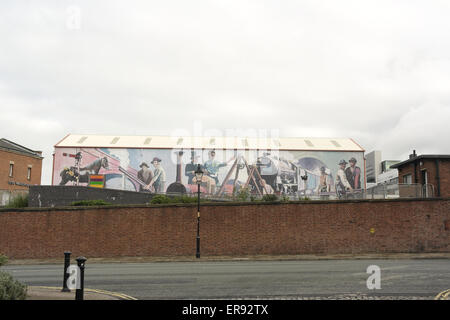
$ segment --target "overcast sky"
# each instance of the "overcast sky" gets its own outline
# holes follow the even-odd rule
[[[175,132],[193,133],[200,127],[207,133],[246,130],[274,130],[284,137],[351,137],[369,152],[375,149],[383,152],[383,159],[405,159],[415,148],[419,154],[433,153],[450,154],[450,1],[378,0],[369,1],[299,0],[247,1],[243,0],[87,1],[39,1],[1,0],[0,8],[0,136],[45,153],[42,184],[50,184],[53,146],[67,134],[171,135]]]

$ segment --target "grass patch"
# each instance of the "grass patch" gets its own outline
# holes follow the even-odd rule
[[[19,195],[10,200],[9,203],[4,207],[7,208],[21,208],[28,207],[28,195]]]
[[[164,195],[156,195],[151,199],[150,204],[169,204],[174,203],[172,204],[181,203],[197,203],[198,200],[197,197],[192,197],[184,195],[185,196],[177,196],[171,197]],[[203,199],[201,199],[201,202],[203,202]]]
[[[263,202],[264,201],[270,202],[277,201],[278,201],[278,196],[274,194],[267,194],[262,197]]]
[[[80,201],[76,201],[71,203],[71,206],[97,206],[108,205],[112,205],[112,204],[103,200],[82,200]]]

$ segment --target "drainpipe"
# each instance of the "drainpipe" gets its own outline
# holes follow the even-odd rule
[[[417,186],[418,182],[417,171],[417,159],[414,159],[413,164],[414,162],[414,182],[416,186]],[[416,158],[416,152],[417,151],[413,150],[412,158]],[[417,193],[417,188],[416,189],[416,197],[419,197]],[[420,189],[421,197],[422,195],[422,189]]]
[[[418,184],[417,169],[417,162],[418,161],[414,160],[414,183]],[[418,157],[416,156],[416,152],[414,149],[413,152],[412,157],[414,158]]]
[[[435,160],[436,170],[436,174],[437,190],[437,197],[440,197],[441,196],[440,191],[440,183],[439,166],[439,160],[437,159]]]
[[[53,158],[52,171],[52,187],[54,184],[54,178],[55,162],[55,152],[52,154]]]

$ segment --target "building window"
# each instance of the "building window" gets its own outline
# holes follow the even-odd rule
[[[13,163],[10,163],[9,170],[9,177],[13,177],[14,165]]]
[[[406,184],[412,184],[412,175],[410,174],[406,175],[404,175],[403,178],[403,183]]]
[[[31,178],[31,167],[28,167],[27,174],[27,180],[30,180]]]

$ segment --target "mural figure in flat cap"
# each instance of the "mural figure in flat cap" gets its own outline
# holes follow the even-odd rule
[[[191,155],[191,162],[186,164],[185,169],[185,176],[189,177],[188,178],[188,182],[187,182],[189,185],[194,184],[193,181],[194,176],[195,178],[195,172],[197,169],[197,167],[198,159],[201,157],[192,152]],[[201,169],[203,169],[202,166]]]
[[[140,166],[138,166],[142,169],[138,171],[137,176],[139,180],[143,182],[143,183],[144,184],[139,186],[139,191],[142,192],[151,191],[145,188],[145,186],[149,184],[153,178],[153,173],[151,169],[149,167],[147,163],[143,162],[142,162]]]
[[[339,197],[340,196],[345,195],[347,191],[353,191],[352,187],[348,181],[345,172],[345,170],[347,163],[344,159],[339,162],[339,169],[337,170],[336,179],[336,191]]]
[[[152,159],[152,164],[154,167],[153,177],[149,184],[148,184],[146,188],[150,191],[153,186],[155,193],[163,193],[165,190],[166,174],[164,169],[161,165],[162,160],[157,157],[154,157],[153,161]]]
[[[360,167],[356,166],[357,161],[353,156],[349,161],[350,166],[345,170],[346,177],[349,183],[353,189],[361,189],[361,171]]]

